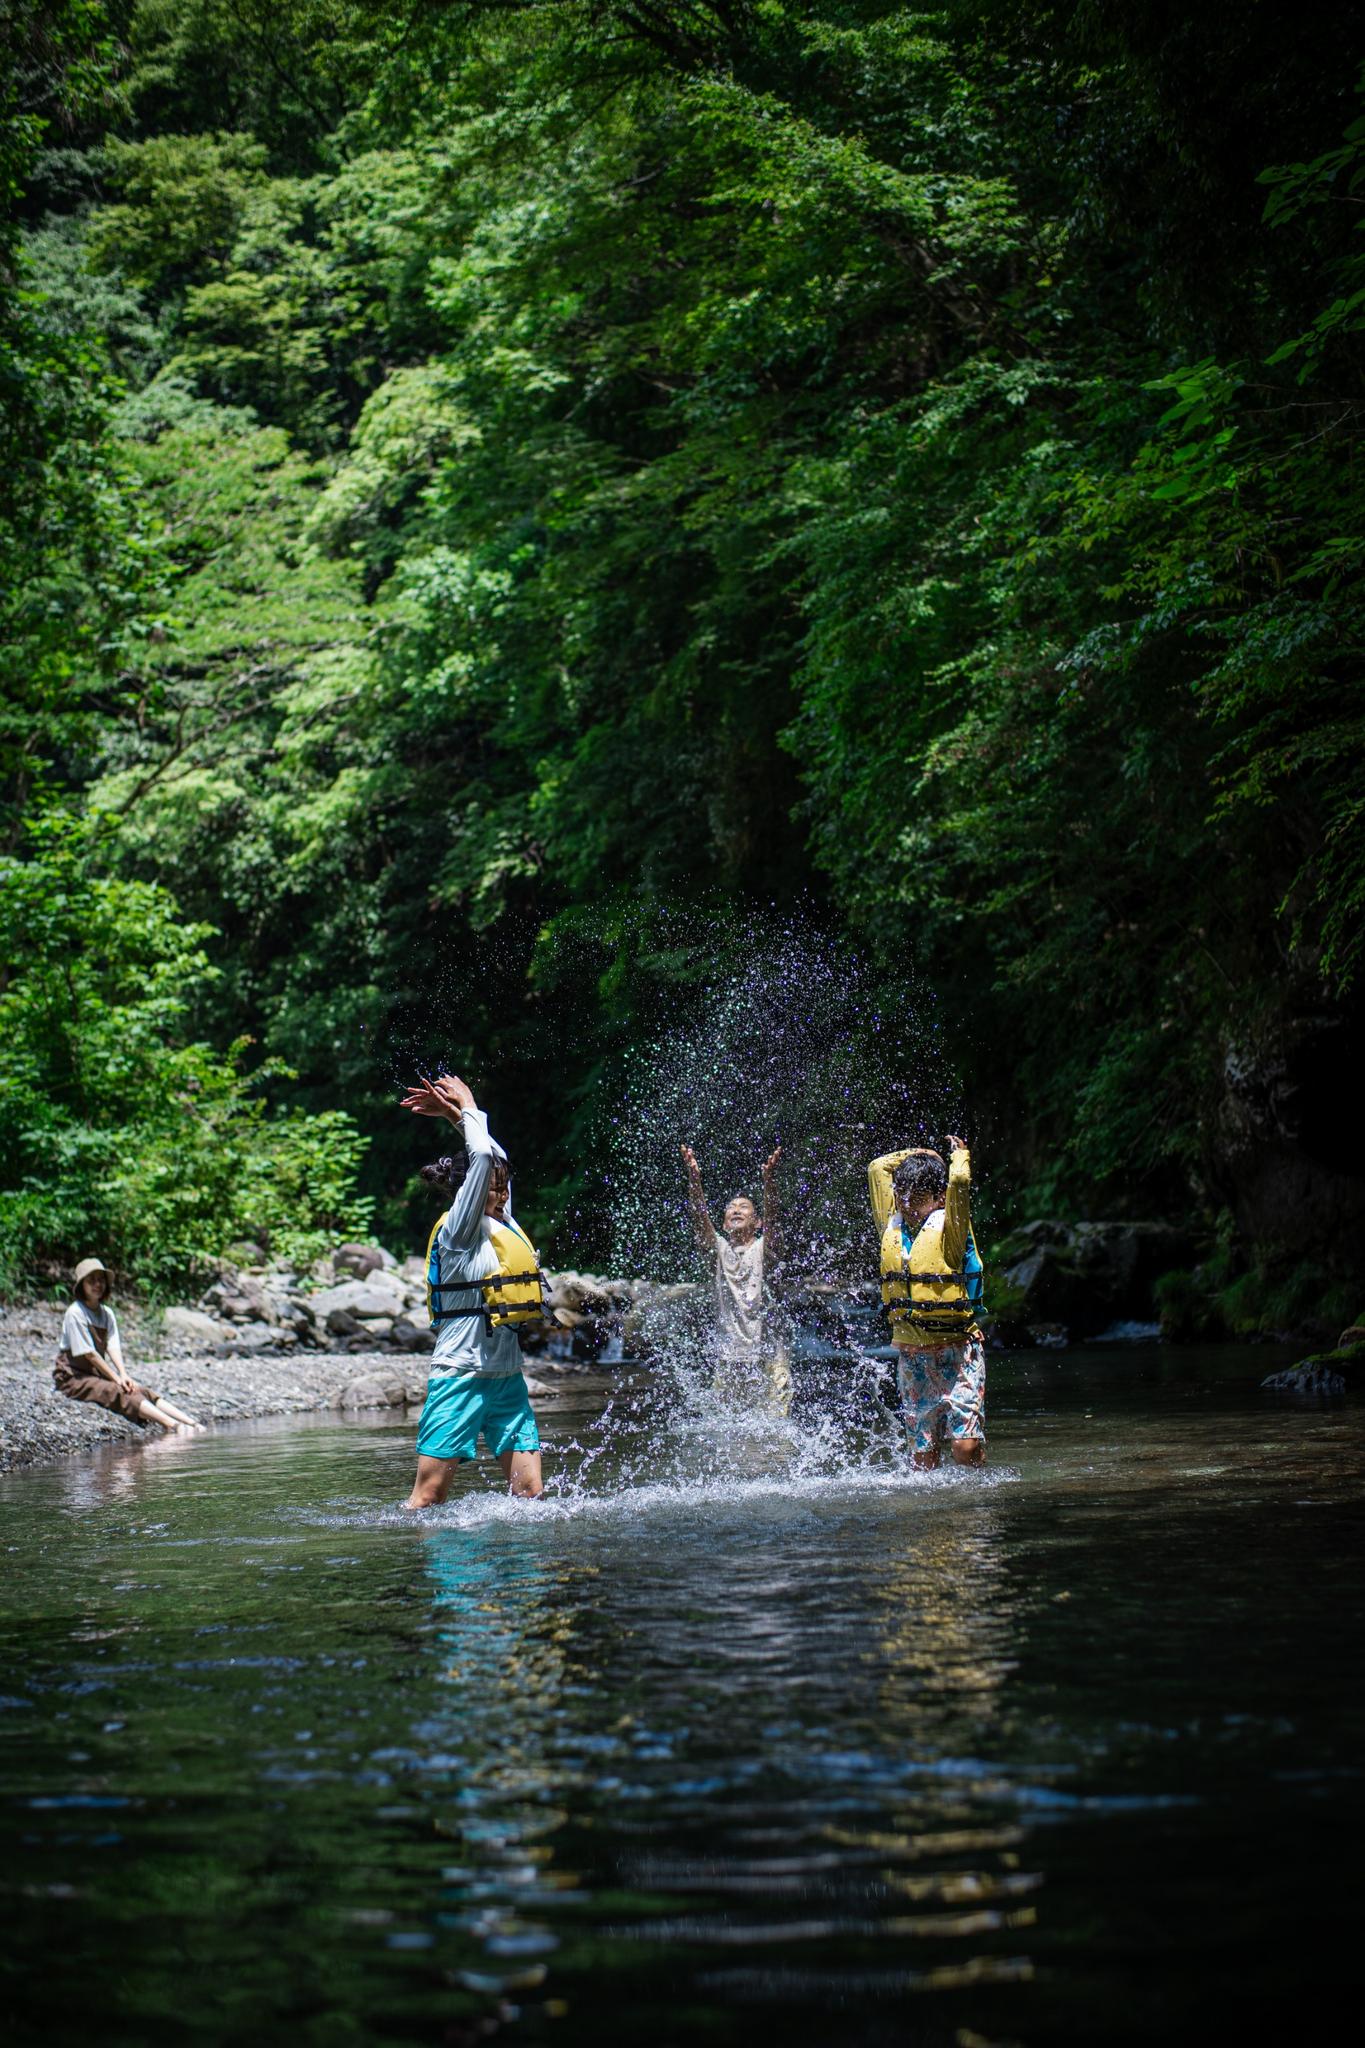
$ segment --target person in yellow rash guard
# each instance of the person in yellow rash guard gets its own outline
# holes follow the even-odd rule
[[[898,1354],[897,1373],[902,1413],[917,1469],[937,1467],[945,1437],[956,1463],[975,1466],[985,1464],[985,1346],[973,1311],[967,1273],[970,1242],[970,1154],[961,1138],[948,1136],[949,1162],[927,1148],[909,1148],[873,1159],[868,1169],[870,1202],[880,1238],[883,1297]]]
[[[441,1297],[432,1304],[437,1341],[429,1366],[428,1389],[417,1439],[418,1467],[407,1509],[435,1505],[446,1498],[457,1462],[475,1458],[480,1434],[499,1462],[513,1496],[534,1498],[543,1492],[539,1434],[528,1396],[516,1328],[505,1322],[490,1325],[481,1288],[502,1270],[491,1239],[499,1227],[523,1237],[510,1214],[510,1168],[468,1086],[457,1076],[445,1075],[409,1086],[401,1105],[416,1114],[447,1120],[460,1130],[464,1151],[422,1169],[422,1178],[450,1203],[431,1239]]]

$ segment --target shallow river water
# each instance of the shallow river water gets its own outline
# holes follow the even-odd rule
[[[1365,1817],[1360,1556],[1365,1409],[1279,1406],[1255,1390],[1272,1354],[1151,1349],[992,1360],[990,1470],[919,1477],[902,1470],[891,1430],[626,1410],[562,1412],[546,1430],[555,1495],[539,1506],[507,1503],[473,1467],[446,1508],[414,1522],[394,1510],[411,1470],[412,1423],[295,1419],[68,1462],[0,1484],[0,1857],[7,1920],[0,1975],[11,2038],[49,2042],[741,2043],[993,2044],[1239,2040],[1355,1989],[1357,1842]]]

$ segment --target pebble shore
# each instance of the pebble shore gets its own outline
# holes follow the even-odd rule
[[[136,1378],[204,1422],[240,1421],[263,1416],[347,1408],[394,1407],[420,1401],[425,1382],[426,1358],[406,1360],[397,1372],[393,1353],[313,1350],[226,1356],[181,1354],[155,1357],[153,1341],[136,1309],[119,1304],[120,1323],[126,1363]],[[61,1396],[52,1383],[52,1367],[61,1328],[62,1308],[45,1303],[0,1306],[0,1471],[37,1464],[112,1442],[133,1442],[156,1434],[107,1410]],[[531,1392],[539,1399],[558,1390],[534,1379]],[[551,1381],[558,1376],[553,1366],[546,1368]]]

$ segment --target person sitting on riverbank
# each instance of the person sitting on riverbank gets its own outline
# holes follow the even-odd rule
[[[86,1257],[75,1269],[75,1295],[65,1314],[53,1377],[55,1386],[65,1397],[102,1406],[144,1426],[153,1424],[168,1433],[204,1427],[169,1401],[135,1381],[125,1366],[116,1316],[108,1301],[109,1273],[100,1260]]]
[[[411,1085],[401,1105],[418,1115],[445,1119],[460,1128],[463,1149],[420,1169],[423,1180],[450,1203],[433,1228],[428,1244],[428,1306],[436,1336],[417,1441],[418,1467],[407,1509],[436,1505],[447,1497],[457,1461],[476,1459],[480,1434],[500,1465],[513,1495],[533,1499],[543,1492],[539,1433],[528,1395],[517,1326],[542,1320],[542,1284],[535,1250],[510,1214],[510,1162],[488,1132],[487,1120],[467,1085],[454,1075]]]
[[[771,1293],[780,1261],[779,1211],[776,1172],[782,1149],[778,1147],[762,1166],[763,1218],[749,1197],[735,1194],[727,1204],[722,1219],[723,1235],[715,1230],[707,1206],[700,1169],[693,1148],[683,1143],[680,1148],[687,1175],[689,1211],[697,1246],[714,1261],[715,1300],[711,1351],[715,1362],[714,1391],[732,1405],[748,1405],[761,1397],[771,1412],[784,1417],[790,1410],[793,1382],[787,1353],[773,1325]]]
[[[970,1155],[961,1138],[948,1136],[949,1162],[930,1148],[909,1148],[874,1159],[868,1169],[871,1207],[881,1240],[881,1289],[898,1355],[897,1374],[901,1411],[917,1468],[931,1469],[939,1465],[943,1438],[949,1439],[954,1462],[967,1465],[985,1464],[985,1354],[975,1312],[980,1296],[980,1264],[972,1238],[969,1207]]]

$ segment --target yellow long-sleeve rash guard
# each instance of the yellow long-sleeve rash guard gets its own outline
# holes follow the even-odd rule
[[[891,1228],[897,1212],[892,1175],[914,1148],[907,1148],[875,1159],[869,1166],[869,1198],[882,1246],[883,1297],[891,1317],[893,1333],[919,1326],[939,1330],[944,1321],[962,1313],[967,1297],[963,1276],[970,1228],[970,1152],[965,1148],[955,1148],[948,1163],[948,1184],[942,1209],[931,1214],[914,1237],[910,1259],[906,1258],[900,1227]],[[968,1319],[965,1328],[975,1330],[974,1321]]]

